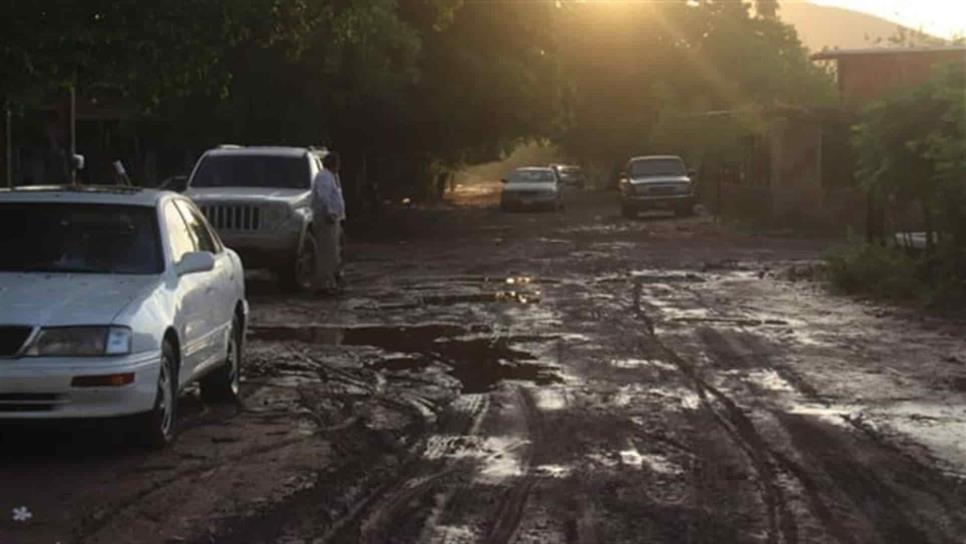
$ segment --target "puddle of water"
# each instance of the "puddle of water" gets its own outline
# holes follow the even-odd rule
[[[701,405],[701,399],[693,390],[681,387],[654,387],[646,390],[646,393],[653,396],[663,397],[675,402],[682,410],[697,410]],[[673,407],[672,403],[669,407]]]
[[[758,326],[786,326],[790,323],[786,321],[777,319],[759,319],[735,317],[715,317],[693,316],[674,317],[672,321],[676,322],[695,323],[718,323],[729,324],[737,326],[753,327]]]
[[[548,278],[540,278],[526,275],[514,276],[480,276],[472,275],[458,276],[434,277],[416,278],[415,282],[424,284],[433,288],[438,288],[440,283],[477,284],[531,285],[532,284],[543,284],[547,285],[560,284],[560,280]]]
[[[612,456],[607,455],[600,453],[592,453],[587,455],[587,458],[592,462],[598,465],[603,466],[607,468],[615,468],[620,462]]]
[[[536,473],[539,475],[552,478],[564,478],[568,476],[572,473],[572,467],[562,465],[548,464],[540,465],[535,468]]]
[[[512,343],[548,341],[555,338],[538,336],[522,337],[491,336],[487,327],[477,326],[466,327],[446,324],[425,324],[408,326],[372,326],[350,327],[313,326],[297,327],[275,326],[258,326],[250,328],[250,337],[255,340],[272,341],[297,341],[320,345],[353,346],[371,346],[396,354],[376,365],[393,370],[415,370],[426,366],[433,360],[449,366],[451,375],[463,383],[462,393],[479,393],[489,391],[502,381],[513,380],[532,382],[542,385],[563,382],[557,367],[536,362],[533,354],[514,348]]]
[[[296,341],[319,345],[348,346],[374,346],[388,351],[403,352],[413,352],[441,338],[486,331],[485,327],[467,327],[445,324],[423,324],[408,326],[370,326],[348,327],[320,326],[254,326],[249,329],[250,338],[255,340],[270,341]]]
[[[631,278],[637,282],[646,283],[702,283],[706,281],[704,278],[697,274],[691,273],[671,273],[654,270],[639,270],[631,272]]]
[[[518,304],[535,304],[540,302],[540,291],[497,291],[493,293],[474,293],[462,295],[445,295],[422,297],[419,300],[422,305],[427,306],[451,306],[455,304],[482,304],[490,302],[515,303]]]
[[[537,408],[543,411],[556,411],[564,409],[567,404],[566,397],[561,389],[533,389],[532,392]]]
[[[646,468],[653,472],[661,474],[673,475],[683,473],[682,469],[663,456],[651,453],[641,453],[635,448],[631,448],[619,452],[620,458],[623,465],[639,468]]]
[[[476,531],[467,526],[457,526],[436,524],[433,528],[433,533],[430,539],[430,544],[470,544],[478,542],[480,538]]]
[[[668,371],[676,371],[677,367],[670,363],[655,359],[636,359],[631,358],[627,359],[615,359],[610,362],[611,366],[624,369],[653,368]]]
[[[795,392],[796,388],[773,369],[759,369],[744,373],[744,379],[748,381],[762,389],[777,392]]]
[[[477,480],[489,483],[498,483],[523,474],[523,462],[521,455],[530,444],[529,440],[505,436],[494,436],[483,438],[477,436],[455,435],[435,435],[429,437],[425,454],[428,459],[436,459],[445,458],[478,460],[480,464],[477,473]]]
[[[788,409],[788,413],[810,416],[815,418],[823,422],[838,426],[849,426],[847,420],[853,417],[860,412],[861,408],[854,406],[832,405],[813,403],[798,403]]]

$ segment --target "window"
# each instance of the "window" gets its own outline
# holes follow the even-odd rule
[[[279,156],[255,154],[248,155],[240,154],[229,154],[227,155],[209,155],[204,157],[198,167],[191,181],[191,187],[254,187],[307,189],[311,187],[310,164],[303,156]]]
[[[184,255],[195,250],[195,246],[192,235],[181,214],[177,209],[172,201],[168,201],[163,208],[164,219],[168,234],[172,260],[176,263],[180,262]]]
[[[213,235],[208,228],[196,207],[184,200],[177,200],[176,204],[184,219],[192,236],[192,240],[197,251],[206,251],[212,253],[218,253],[221,248]]]
[[[159,274],[163,269],[160,248],[157,216],[153,207],[129,205],[38,203],[2,203],[0,207],[0,272],[34,272],[112,274]]]
[[[682,161],[678,158],[649,158],[647,159],[639,159],[631,161],[627,170],[631,177],[667,176],[682,176],[686,175],[686,170]]]

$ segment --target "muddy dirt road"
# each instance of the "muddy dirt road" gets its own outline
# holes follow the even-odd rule
[[[351,287],[337,300],[280,295],[266,277],[250,277],[252,312],[243,406],[204,406],[193,391],[183,396],[183,433],[175,447],[160,454],[137,451],[108,422],[78,427],[3,428],[0,455],[0,543],[248,542],[603,543],[966,543],[966,340],[962,326],[830,296],[813,283],[789,279],[807,270],[826,242],[739,234],[704,217],[620,219],[610,195],[586,195],[573,200],[564,214],[503,214],[484,206],[394,212],[387,227],[353,240],[349,248]]]

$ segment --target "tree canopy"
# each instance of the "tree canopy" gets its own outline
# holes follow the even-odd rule
[[[855,140],[858,158],[858,179],[868,188],[895,201],[915,203],[920,208],[927,232],[940,231],[953,237],[958,247],[966,249],[966,90],[966,71],[961,63],[953,63],[938,68],[933,78],[926,85],[900,91],[868,108],[856,130]]]
[[[413,183],[426,178],[432,170],[492,159],[526,138],[552,139],[583,160],[604,164],[656,142],[669,147],[694,137],[668,128],[678,126],[674,120],[688,113],[778,104],[815,104],[831,95],[828,79],[810,63],[792,28],[777,20],[775,0],[674,0],[662,2],[575,1],[465,2],[461,0],[174,0],[147,4],[130,0],[92,0],[59,6],[21,0],[3,0],[0,54],[0,93],[22,102],[65,84],[76,84],[80,90],[111,89],[143,106],[145,122],[170,140],[198,147],[220,142],[297,144],[330,143],[342,151],[349,169],[360,168],[363,158],[387,165],[391,183]]]

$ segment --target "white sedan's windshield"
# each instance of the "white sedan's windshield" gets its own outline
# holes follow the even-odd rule
[[[509,184],[522,183],[552,183],[556,180],[554,173],[548,169],[544,170],[517,170],[511,173],[508,179]]]
[[[163,271],[156,212],[153,207],[117,205],[25,203],[0,203],[0,272],[53,272],[139,274],[156,274]]]

